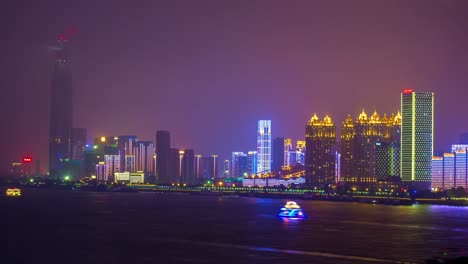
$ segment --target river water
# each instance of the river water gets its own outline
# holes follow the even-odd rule
[[[280,219],[276,215],[287,200],[240,197],[223,197],[145,192],[125,193],[65,191],[24,189],[23,196],[16,198],[0,197],[0,207],[4,238],[8,241],[6,258],[12,263],[234,263],[362,263],[379,262],[390,263],[407,262],[422,263],[444,248],[466,249],[468,245],[468,207],[430,206],[431,205],[395,206],[319,201],[297,201],[309,216],[305,220]]]

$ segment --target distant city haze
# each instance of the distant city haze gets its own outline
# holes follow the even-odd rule
[[[72,1],[9,1],[0,12],[5,21],[2,30],[1,90],[0,111],[2,117],[0,171],[6,171],[10,163],[27,155],[41,162],[41,167],[48,171],[48,152],[51,78],[55,56],[47,48],[54,44],[57,35],[73,24],[78,28],[70,43],[69,60],[73,75],[73,127],[88,128],[88,142],[99,136],[137,135],[138,139],[155,141],[156,130],[166,130],[171,132],[171,145],[180,149],[194,149],[196,154],[208,155],[217,154],[223,159],[230,158],[231,152],[256,150],[257,121],[263,119],[272,120],[272,137],[289,137],[295,140],[304,139],[306,123],[315,112],[321,116],[328,114],[339,128],[349,113],[355,119],[364,107],[368,114],[376,110],[380,115],[394,113],[400,109],[400,92],[405,88],[434,93],[434,153],[449,152],[451,144],[458,142],[459,135],[468,130],[465,106],[468,95],[468,16],[468,1],[360,1],[303,1],[249,0],[227,1],[211,0],[189,1]]]

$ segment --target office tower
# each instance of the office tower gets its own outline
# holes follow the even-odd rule
[[[137,139],[137,137],[132,135],[130,136],[119,136],[118,139],[118,150],[120,157],[121,165],[120,172],[128,171],[131,172],[135,172],[135,151],[134,147],[136,143]]]
[[[353,154],[354,156],[354,141],[355,133],[354,124],[353,120],[349,114],[348,116],[341,126],[340,143],[340,151],[341,157],[340,164],[341,162],[340,171],[341,179],[346,182],[357,182],[357,177],[353,177],[354,163]]]
[[[156,160],[157,176],[157,180],[158,184],[170,184],[172,183],[170,175],[170,135],[169,131],[157,131],[156,136]]]
[[[249,151],[247,155],[248,157],[247,166],[247,170],[248,176],[254,175],[257,174],[258,155],[257,151]]]
[[[169,163],[169,171],[170,183],[173,184],[177,184],[181,183],[181,161],[179,149],[174,148],[170,148]]]
[[[74,160],[83,160],[84,158],[83,151],[84,153],[86,143],[87,131],[85,128],[72,128],[71,133],[71,159]]]
[[[273,140],[272,159],[272,171],[277,172],[281,170],[281,168],[284,164],[284,150],[285,152],[284,145],[284,140],[286,140],[282,137],[278,137]]]
[[[120,166],[121,162],[120,159],[120,155],[104,155],[104,163],[106,167],[106,180],[112,181],[114,180],[114,176],[116,172],[120,172]]]
[[[230,172],[231,168],[231,164],[229,160],[224,160],[223,165],[223,177],[226,178],[231,177],[230,174],[231,176]]]
[[[292,142],[291,138],[285,138],[284,143],[284,166],[291,166],[293,165],[291,162],[291,151],[293,150],[292,146]]]
[[[197,154],[196,156],[195,154],[195,176],[197,183],[201,183],[202,175],[202,165],[203,159],[202,155]]]
[[[271,172],[271,149],[272,145],[271,138],[271,120],[258,120],[257,141],[257,148],[258,158],[257,173],[266,173]]]
[[[231,173],[232,177],[244,177],[248,176],[248,155],[243,153],[244,152],[234,152],[232,153],[231,166]]]
[[[306,174],[306,179],[308,183],[322,188],[330,184],[335,184],[336,142],[336,128],[328,114],[324,117],[323,121],[320,121],[315,113],[308,123],[305,128],[306,145],[307,145],[305,158]]]
[[[418,188],[429,188],[431,179],[431,164],[433,153],[433,131],[434,95],[430,92],[415,92],[410,89],[404,89],[401,95],[401,111],[402,115],[401,136],[401,180],[407,182],[412,182]]]
[[[64,48],[61,46],[56,52],[56,58],[54,68],[52,75],[51,84],[50,126],[49,135],[49,169],[51,177],[58,178],[63,177],[67,172],[64,171],[66,165],[63,163],[70,159],[71,152],[70,149],[70,142],[72,126],[72,111],[73,107],[72,92],[72,74]]]
[[[194,150],[190,149],[186,149],[183,153],[182,162],[182,183],[185,184],[190,185],[194,185],[196,184],[195,175],[195,170],[194,165],[195,157]]]
[[[398,181],[395,179],[399,178],[400,168],[400,145],[394,142],[388,143],[390,142],[376,142],[376,173],[376,177],[378,181]]]
[[[302,140],[298,140],[296,144],[296,153],[295,151],[296,159],[296,163],[298,163],[302,165],[305,165],[305,159],[306,145],[306,141]]]
[[[135,171],[141,171],[145,173],[147,175],[154,175],[155,165],[155,148],[153,142],[149,141],[137,141],[134,147],[135,159]]]

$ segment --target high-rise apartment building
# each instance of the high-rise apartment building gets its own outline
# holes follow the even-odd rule
[[[452,145],[452,153],[444,153],[443,156],[436,156],[432,157],[431,186],[432,188],[447,189],[459,187],[468,188],[468,145]]]
[[[119,136],[118,139],[118,150],[120,157],[121,165],[120,172],[128,171],[131,172],[135,172],[135,149],[137,138],[136,136],[132,135],[128,136]]]
[[[407,182],[412,182],[418,188],[429,188],[431,180],[431,165],[433,153],[434,94],[430,92],[415,92],[411,89],[404,89],[401,95],[401,111],[402,115],[401,136],[401,180]]]
[[[331,119],[327,114],[321,122],[315,113],[308,123],[305,128],[306,146],[305,164],[306,168],[306,179],[308,183],[322,188],[330,184],[335,184],[336,142],[336,128]]]
[[[398,111],[397,115],[392,114],[389,119],[386,114],[381,118],[376,111],[369,117],[363,110],[354,122],[349,114],[343,123],[341,129],[340,142],[341,162],[340,166],[341,178],[348,183],[366,186],[371,185],[378,180],[397,180],[399,173],[399,160],[401,116]]]
[[[170,135],[169,131],[157,131],[156,136],[156,157],[157,179],[157,184],[170,184],[172,183],[170,175]]]
[[[257,139],[257,148],[258,158],[257,173],[266,173],[271,172],[272,152],[272,147],[271,120],[258,120]]]
[[[115,173],[120,172],[120,163],[121,165],[120,155],[104,155],[104,162],[106,171],[105,176],[106,182],[107,180],[112,181],[114,181],[114,177]]]
[[[135,170],[144,172],[147,175],[154,175],[155,167],[155,148],[153,142],[149,141],[137,141],[134,146],[135,162]]]

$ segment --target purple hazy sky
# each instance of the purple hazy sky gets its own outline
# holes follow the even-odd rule
[[[401,90],[406,87],[435,92],[435,151],[448,151],[461,133],[468,131],[466,109],[468,94],[468,1],[421,1],[339,1],[209,0],[87,1],[15,0],[2,6],[1,77],[0,83],[2,127],[0,168],[4,169],[13,161],[27,154],[40,161],[47,168],[50,79],[54,57],[47,49],[57,35],[71,25],[79,27],[71,42],[71,57],[74,91],[74,127],[87,127],[89,142],[96,136],[133,134],[144,140],[154,140],[156,129],[170,130],[174,147],[195,149],[197,153],[206,155],[216,153],[225,158],[233,151],[248,151],[256,148],[256,120],[272,119],[273,137],[286,136],[296,140],[304,137],[304,125],[315,111],[321,118],[328,113],[339,127],[349,112],[355,118],[363,107],[369,112],[376,110],[381,114],[399,110]]]

